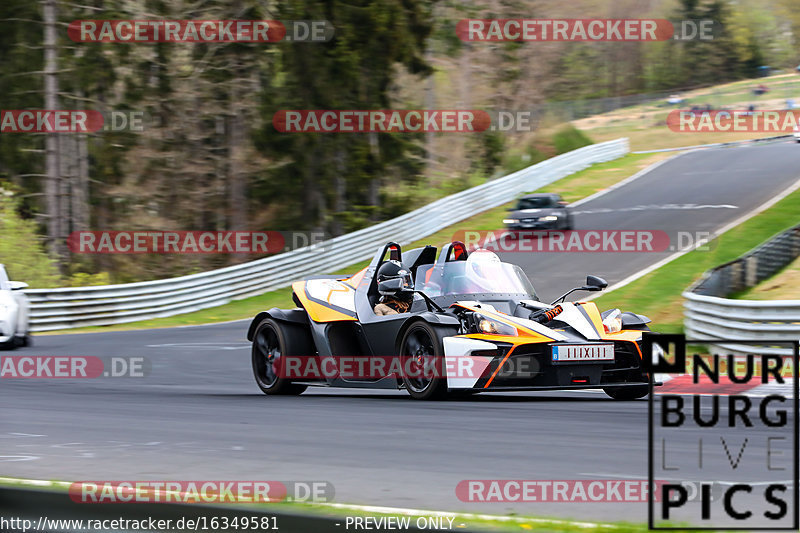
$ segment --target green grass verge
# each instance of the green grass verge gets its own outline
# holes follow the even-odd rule
[[[682,331],[683,315],[683,303],[682,292],[705,271],[737,258],[780,232],[800,222],[800,189],[793,192],[773,206],[720,236],[706,246],[688,253],[633,282],[623,287],[594,300],[601,309],[618,307],[647,315],[653,322],[654,329],[660,332],[673,333]]]
[[[64,331],[55,331],[44,334],[78,333],[172,327],[222,322],[252,317],[260,311],[274,307],[292,306],[290,288],[284,288],[212,308],[175,316],[141,321],[111,326],[81,328]],[[539,192],[559,192],[567,201],[572,202],[600,191],[659,161],[668,157],[672,154],[630,154],[609,162],[594,165],[584,170],[571,175],[540,189]],[[448,242],[457,231],[466,229],[474,231],[493,230],[502,227],[501,221],[504,217],[509,203],[476,215],[407,246],[411,248],[428,244],[441,245]],[[362,261],[333,273],[354,273],[367,265],[369,261]]]
[[[743,292],[732,295],[732,297],[740,299],[759,300],[800,300],[800,257],[772,277]]]

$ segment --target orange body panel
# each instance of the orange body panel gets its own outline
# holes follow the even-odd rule
[[[347,314],[332,308],[320,302],[310,299],[307,295],[305,289],[305,281],[299,281],[292,284],[292,289],[311,319],[316,322],[351,321],[357,320],[355,316]],[[330,293],[327,299],[330,300]]]
[[[363,269],[344,281],[348,285],[354,289],[356,289],[361,282],[366,272],[366,268]]]

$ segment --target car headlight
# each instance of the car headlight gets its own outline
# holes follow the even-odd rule
[[[466,317],[467,321],[467,328],[469,332],[495,335],[518,336],[517,329],[513,326],[490,317],[477,313],[473,313]]]
[[[622,327],[621,310],[615,307],[602,321],[606,333],[613,333],[621,331]]]
[[[554,221],[558,220],[558,217],[556,216],[551,215],[549,216],[545,216],[540,218],[539,220],[544,221]]]
[[[519,222],[519,219],[504,219],[503,222],[505,224],[515,224]]]
[[[481,332],[487,334],[505,335],[512,336],[517,336],[517,332],[516,328],[502,322],[488,318],[483,317],[478,321],[478,326]]]

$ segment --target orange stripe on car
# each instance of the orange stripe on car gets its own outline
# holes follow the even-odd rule
[[[600,313],[595,303],[591,302],[583,302],[579,304],[586,313],[590,320],[598,335],[602,337],[605,333],[605,328],[602,323],[602,318]]]
[[[344,281],[348,285],[354,289],[356,289],[362,280],[366,272],[366,268],[363,269]]]
[[[488,388],[499,371],[503,366],[513,351],[516,346],[513,346],[509,351],[498,366],[484,387],[484,388]]]
[[[345,294],[351,291],[352,289],[353,288],[343,287],[341,288],[335,288],[330,290],[326,299],[328,303],[331,303],[331,299],[333,295],[333,293],[338,292],[345,293]]]

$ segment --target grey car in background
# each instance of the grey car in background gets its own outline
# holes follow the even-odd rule
[[[515,207],[509,209],[509,213],[503,222],[508,230],[573,230],[573,216],[559,194],[551,193],[537,193],[527,195],[518,199]]]

